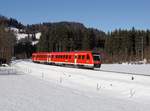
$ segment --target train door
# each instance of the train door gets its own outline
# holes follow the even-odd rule
[[[48,64],[49,60],[49,54],[47,54],[46,61]]]
[[[34,57],[34,61],[37,61],[37,55],[35,53]]]
[[[77,65],[77,60],[78,56],[79,55],[75,54],[74,59],[74,64]]]
[[[51,54],[48,54],[48,58],[47,56],[48,60],[48,61],[46,62],[51,63]]]

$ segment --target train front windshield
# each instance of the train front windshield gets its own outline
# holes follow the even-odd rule
[[[93,54],[94,66],[94,68],[100,68],[101,66],[101,58],[99,54]]]
[[[94,62],[95,61],[100,61],[100,55],[93,55]]]

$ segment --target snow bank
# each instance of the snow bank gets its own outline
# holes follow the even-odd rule
[[[18,73],[16,69],[12,67],[6,66],[8,67],[0,67],[0,75],[6,75],[17,74]]]

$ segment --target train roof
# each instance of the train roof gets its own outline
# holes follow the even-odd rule
[[[98,53],[100,52],[88,51],[71,51],[69,52],[37,52],[33,53],[33,55],[36,54],[51,54],[49,53],[54,54],[58,54],[71,53]]]

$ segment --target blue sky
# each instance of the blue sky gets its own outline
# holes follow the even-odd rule
[[[68,21],[82,22],[85,26],[89,27],[93,27],[107,32],[108,31],[114,30],[120,28],[125,29],[129,29],[133,27],[133,26],[138,29],[150,29],[150,0],[0,0],[0,14],[5,15],[3,16],[11,17],[15,18],[20,21],[24,24],[31,24],[45,22],[51,22]]]

